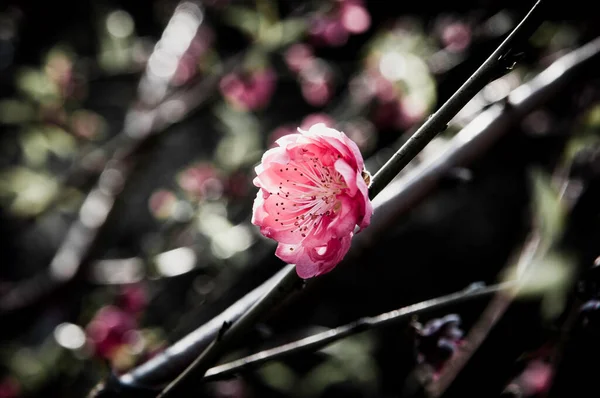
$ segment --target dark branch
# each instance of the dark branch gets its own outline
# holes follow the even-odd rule
[[[373,198],[427,145],[451,120],[490,80],[498,75],[499,71],[507,67],[507,62],[516,40],[529,37],[542,21],[539,17],[541,0],[538,0],[530,11],[522,21],[484,63],[446,103],[433,115],[422,126],[407,142],[374,176],[373,183],[369,189],[369,197]],[[287,275],[283,278],[280,284],[275,286],[240,319],[229,331],[224,333],[218,341],[213,341],[199,357],[181,374],[167,386],[159,396],[161,398],[176,393],[178,389],[182,387],[190,376],[202,377],[213,363],[218,360],[225,351],[225,347],[234,341],[267,312],[272,308],[271,295],[278,298],[287,296],[292,290],[298,279],[293,268],[290,268]]]
[[[375,197],[434,137],[446,129],[449,122],[471,99],[493,79],[510,68],[515,61],[512,56],[514,53],[513,48],[518,44],[518,40],[526,39],[535,31],[542,21],[542,1],[538,0],[526,16],[500,45],[462,86],[431,116],[427,120],[373,177],[369,193],[371,198]]]
[[[209,381],[227,378],[242,371],[251,369],[270,361],[296,354],[315,351],[343,338],[371,329],[377,328],[407,319],[416,314],[426,312],[461,303],[469,300],[488,296],[497,292],[506,290],[515,287],[515,283],[507,282],[506,283],[485,287],[470,288],[454,293],[425,301],[372,317],[361,318],[351,323],[286,344],[270,349],[209,369],[204,377],[204,381]]]
[[[447,151],[433,161],[424,163],[420,165],[389,185],[373,202],[375,210],[370,227],[354,237],[351,252],[360,251],[363,246],[371,244],[378,235],[382,233],[396,217],[408,211],[422,198],[429,193],[451,168],[467,164],[477,157],[484,155],[486,151],[497,139],[511,130],[532,111],[553,99],[572,83],[592,72],[600,58],[600,38],[562,57],[532,80],[513,91],[508,100],[509,106],[495,105],[486,110],[459,132],[452,140]],[[261,285],[229,307],[226,311],[148,361],[120,378],[120,382],[129,386],[144,385],[157,385],[176,376],[180,372],[213,340],[225,320],[236,321],[255,302],[271,288],[275,280],[282,277],[277,275]]]

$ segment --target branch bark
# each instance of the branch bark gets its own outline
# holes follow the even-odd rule
[[[336,341],[364,331],[381,327],[404,320],[415,315],[478,298],[486,297],[501,291],[514,288],[516,283],[506,282],[505,283],[484,287],[470,288],[454,293],[418,303],[372,317],[361,318],[351,323],[292,342],[276,347],[221,365],[212,368],[208,370],[203,380],[205,382],[227,378],[242,371],[251,369],[270,361],[296,354],[318,350]]]
[[[395,178],[398,173],[438,134],[442,131],[456,114],[486,85],[494,78],[510,67],[514,62],[511,55],[519,39],[528,38],[542,21],[541,14],[541,0],[538,0],[522,21],[482,65],[437,112],[432,115],[416,132],[373,177],[373,182],[369,189],[369,195],[372,199]],[[227,348],[248,330],[259,319],[272,308],[273,303],[279,298],[287,296],[297,284],[295,270],[291,267],[279,284],[275,286],[256,303],[228,330],[221,330],[215,340],[174,380],[159,394],[159,398],[175,394],[184,386],[190,377],[202,377],[206,372],[225,352]]]
[[[492,106],[482,113],[464,128],[452,139],[448,148],[439,158],[423,163],[390,184],[373,202],[375,210],[371,226],[366,230],[355,236],[350,254],[361,251],[363,247],[371,245],[382,232],[386,230],[396,217],[407,212],[420,200],[431,191],[450,169],[467,164],[475,158],[484,155],[496,140],[513,129],[524,117],[537,108],[547,103],[562,92],[573,82],[584,78],[597,67],[600,60],[600,38],[560,58],[535,78],[513,91],[505,103]],[[191,362],[216,336],[224,320],[235,321],[244,313],[263,295],[270,290],[279,275],[270,279],[230,306],[225,312],[199,328],[158,355],[122,376],[118,381],[119,385],[134,388],[138,386],[155,386],[173,378]],[[105,384],[104,391],[112,387]]]

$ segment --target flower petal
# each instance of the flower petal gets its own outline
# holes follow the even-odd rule
[[[339,172],[342,176],[348,188],[350,196],[354,196],[357,191],[357,171],[350,166],[344,159],[338,159],[334,165],[335,170]]]

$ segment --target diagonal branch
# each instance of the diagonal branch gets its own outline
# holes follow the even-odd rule
[[[493,79],[497,77],[513,66],[514,60],[514,48],[520,40],[526,39],[535,31],[542,21],[542,0],[538,0],[524,18],[501,44],[450,98],[432,115],[428,119],[388,161],[374,176],[369,192],[370,197],[374,198],[432,139],[446,128],[449,121],[482,89]]]
[[[600,59],[600,39],[596,39],[588,44],[560,58],[535,78],[513,91],[505,105],[497,104],[482,113],[458,133],[451,141],[447,150],[435,160],[421,164],[388,186],[373,202],[375,210],[370,227],[354,237],[351,252],[359,251],[363,246],[370,245],[389,225],[396,217],[409,211],[422,198],[430,192],[451,168],[467,164],[477,157],[483,156],[488,148],[500,137],[510,131],[526,116],[535,109],[547,103],[560,94],[572,83],[594,73]],[[282,277],[279,273],[233,304],[223,313],[197,329],[156,356],[122,376],[118,381],[119,385],[134,388],[141,385],[156,386],[172,378],[189,364],[216,336],[224,321],[235,322],[245,312]],[[104,389],[112,388],[105,384]]]
[[[492,79],[510,66],[510,55],[517,39],[528,38],[543,20],[539,17],[541,0],[538,0],[530,11],[521,22],[483,64],[439,110],[426,121],[423,125],[375,175],[368,195],[373,198],[439,133],[443,130],[460,109]],[[274,298],[284,297],[290,293],[297,284],[296,279],[295,269],[291,266],[280,284],[276,285],[257,302],[228,330],[221,330],[217,338],[174,380],[159,394],[160,398],[175,394],[185,383],[191,377],[202,377],[214,362],[218,360],[230,345],[239,338],[259,319],[272,308]]]
[[[204,377],[204,381],[210,381],[228,378],[237,373],[251,369],[270,361],[301,353],[316,351],[336,341],[364,331],[381,327],[407,319],[414,315],[435,310],[474,299],[485,297],[503,291],[514,288],[516,283],[506,282],[500,284],[484,287],[469,288],[450,294],[411,305],[375,316],[362,318],[351,323],[273,348],[209,369]]]
[[[427,386],[428,397],[435,398],[440,397],[447,393],[461,372],[484,342],[492,330],[509,309],[514,300],[521,292],[521,287],[527,283],[527,279],[536,278],[534,260],[543,256],[555,242],[545,241],[539,225],[534,223],[534,228],[521,250],[519,257],[515,266],[517,280],[520,286],[509,292],[498,291],[465,339],[466,343],[461,347],[461,351],[456,355],[452,357],[438,378]],[[568,173],[560,168],[554,173],[561,188],[557,199],[566,207],[572,207],[579,196],[571,194],[571,186],[580,183],[568,179]],[[579,312],[572,308],[565,322],[565,329],[569,330],[577,318]],[[553,358],[554,368],[560,360],[560,349],[556,349]],[[593,43],[578,51],[582,52],[587,47],[592,47]],[[597,48],[598,40],[595,41]]]

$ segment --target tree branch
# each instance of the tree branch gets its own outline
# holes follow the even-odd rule
[[[373,201],[374,211],[371,226],[354,237],[351,252],[361,251],[362,247],[372,244],[380,233],[386,230],[394,219],[408,211],[435,187],[439,180],[452,168],[467,164],[477,157],[484,155],[486,151],[498,138],[510,131],[531,112],[554,98],[575,81],[586,78],[589,73],[595,73],[595,68],[600,60],[600,38],[599,38],[557,60],[534,79],[514,90],[505,104],[496,104],[483,112],[464,128],[451,140],[447,150],[438,158],[421,164],[392,183]],[[215,337],[224,321],[234,322],[254,303],[271,288],[280,275],[278,274],[261,285],[233,304],[224,312],[151,359],[122,376],[118,381],[120,385],[135,388],[140,385],[151,386],[159,385],[183,370]]]
[[[541,24],[542,0],[537,0],[531,10],[500,45],[462,86],[430,117],[388,161],[373,177],[369,193],[370,197],[374,198],[436,135],[445,130],[450,121],[471,99],[493,79],[510,68],[515,61],[512,57],[517,40],[528,38],[537,28]]]
[[[496,325],[505,314],[514,300],[521,291],[520,287],[527,282],[527,278],[536,277],[534,260],[541,258],[556,243],[544,241],[539,225],[534,222],[534,228],[521,250],[518,260],[515,264],[517,281],[520,285],[510,292],[498,291],[467,336],[464,344],[459,352],[449,360],[439,377],[427,386],[428,397],[433,398],[441,397],[444,393],[448,392],[451,386]],[[568,172],[559,168],[554,174],[560,189],[557,199],[566,207],[571,208],[580,195],[566,195],[571,191],[570,186],[575,182],[568,179]],[[578,307],[573,307],[565,323],[565,327],[568,331],[576,320],[578,315]],[[554,353],[553,360],[554,369],[560,358],[560,349],[556,348]],[[578,51],[582,52],[596,43],[596,49],[599,42],[599,39]]]
[[[424,123],[421,127],[375,175],[369,191],[370,198],[374,198],[437,134],[443,130],[460,109],[494,77],[498,76],[499,72],[507,69],[510,54],[515,40],[524,37],[528,37],[542,21],[539,17],[541,0],[538,0],[522,21],[482,65],[441,108]],[[293,280],[297,278],[294,267],[290,267],[288,272],[279,284],[275,286],[262,299],[252,306],[244,316],[231,329],[222,333],[219,338],[212,342],[199,357],[188,366],[185,371],[169,384],[158,397],[162,398],[175,394],[186,382],[191,376],[202,377],[210,367],[225,351],[226,347],[246,332],[246,330],[272,308],[273,297],[286,297],[297,283]]]
[[[240,372],[254,368],[270,361],[301,353],[316,351],[336,341],[364,331],[381,327],[404,320],[416,314],[435,310],[474,299],[484,297],[513,288],[517,285],[511,281],[486,287],[468,288],[464,290],[411,305],[375,316],[362,318],[348,324],[270,349],[221,365],[212,368],[208,370],[203,380],[210,381],[224,379]]]

